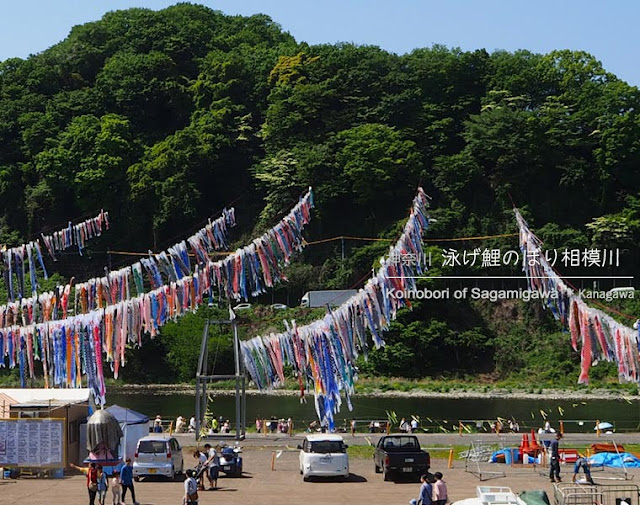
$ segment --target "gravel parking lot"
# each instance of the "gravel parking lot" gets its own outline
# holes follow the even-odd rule
[[[350,462],[351,476],[345,483],[327,480],[304,483],[298,471],[298,455],[296,451],[284,452],[276,459],[275,471],[270,470],[274,447],[251,447],[244,451],[245,474],[243,478],[219,478],[219,490],[200,492],[200,504],[224,503],[229,504],[274,505],[303,504],[307,505],[362,504],[406,505],[410,499],[417,496],[419,484],[384,482],[382,476],[374,473],[373,465],[370,460],[352,458]],[[79,505],[88,503],[85,477],[77,475],[60,479],[42,479],[22,478],[15,481],[0,481],[0,504],[26,503],[36,505],[52,504]],[[135,484],[137,497],[141,504],[178,505],[182,504],[183,486],[181,482],[173,482],[144,480]],[[476,477],[464,471],[464,461],[455,461],[453,469],[447,469],[445,459],[432,461],[432,471],[442,471],[448,485],[450,501],[475,496],[475,487],[481,483]],[[527,489],[544,489],[552,496],[552,483],[538,471],[528,468],[509,472],[515,475],[483,482],[482,485],[508,486],[517,492]],[[564,480],[570,480],[571,466],[563,467]],[[112,503],[108,494],[107,504]],[[191,462],[187,455],[185,463]],[[598,480],[598,473],[593,476]]]

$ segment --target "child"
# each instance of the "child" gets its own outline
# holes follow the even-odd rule
[[[98,465],[97,491],[97,495],[100,505],[105,505],[105,500],[108,487],[108,482],[106,474],[105,474],[101,465]]]
[[[111,480],[111,486],[113,501],[113,505],[120,505],[122,500],[121,499],[122,489],[120,481],[119,470],[114,470],[112,479]]]

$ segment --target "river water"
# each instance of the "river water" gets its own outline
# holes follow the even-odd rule
[[[593,432],[596,420],[613,424],[616,431],[640,431],[640,401],[636,399],[568,401],[540,399],[433,398],[383,397],[356,395],[353,399],[353,411],[349,412],[345,402],[336,417],[336,424],[342,424],[343,419],[370,420],[387,418],[386,411],[393,411],[398,418],[416,416],[420,418],[422,426],[432,431],[452,430],[460,419],[467,424],[475,424],[474,420],[494,420],[498,418],[515,419],[522,429],[538,428],[544,425],[546,416],[557,429],[560,420],[564,420],[565,432]],[[156,394],[151,392],[137,393],[108,393],[108,405],[117,404],[154,417],[159,414],[165,419],[174,419],[179,415],[189,418],[195,413],[195,394]],[[316,419],[313,397],[309,395],[307,403],[300,403],[298,396],[264,395],[247,395],[247,422],[250,426],[256,417],[265,418],[292,418],[298,426]],[[235,396],[217,395],[209,405],[209,409],[216,415],[231,420],[233,425],[235,414]]]

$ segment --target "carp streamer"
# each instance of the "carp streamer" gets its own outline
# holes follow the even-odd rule
[[[104,405],[106,391],[103,370],[103,352],[117,379],[120,367],[125,365],[125,345],[141,345],[143,333],[155,336],[163,325],[189,312],[194,312],[217,289],[229,298],[240,299],[260,293],[285,278],[282,271],[294,252],[304,247],[302,233],[304,226],[310,222],[310,209],[314,206],[311,188],[277,225],[245,247],[218,261],[209,260],[207,251],[227,244],[225,226],[234,223],[232,210],[224,214],[218,228],[209,225],[188,240],[196,256],[196,263],[192,272],[184,241],[170,249],[163,263],[150,256],[148,266],[144,266],[152,291],[143,292],[142,267],[131,265],[131,272],[138,294],[129,298],[129,285],[120,277],[95,279],[95,295],[91,283],[82,283],[79,293],[81,304],[88,312],[67,316],[67,307],[70,285],[41,308],[40,300],[33,305],[40,308],[44,321],[27,323],[17,320],[18,309],[9,303],[5,312],[0,311],[0,367],[4,367],[7,356],[10,369],[19,366],[22,382],[27,375],[34,379],[34,360],[41,360],[46,374],[45,382],[54,386],[81,387],[83,374],[97,404]],[[20,314],[24,322],[34,311],[21,309]],[[97,294],[101,286],[103,295]]]
[[[514,208],[515,216],[518,224],[520,248],[523,255],[523,271],[527,277],[530,290],[540,292],[545,302],[544,306],[550,309],[553,315],[570,334],[572,348],[577,352],[580,348],[581,364],[581,372],[578,379],[578,384],[589,384],[589,368],[601,360],[617,363],[620,382],[640,382],[640,331],[624,326],[602,311],[588,306],[574,290],[570,288],[554,270],[541,249],[542,242],[531,231],[518,210]]]
[[[351,400],[357,375],[355,361],[361,351],[366,358],[368,347],[368,333],[372,337],[374,345],[378,348],[385,345],[382,335],[401,307],[410,307],[409,301],[405,297],[394,294],[415,289],[415,276],[422,274],[421,262],[417,261],[414,265],[392,260],[408,253],[417,258],[423,257],[422,234],[429,224],[426,212],[429,198],[419,187],[409,217],[401,236],[395,245],[390,248],[389,256],[380,260],[381,265],[377,272],[358,293],[334,310],[329,309],[323,318],[307,325],[298,327],[295,321],[284,321],[285,332],[261,336],[240,343],[244,365],[260,390],[269,390],[284,382],[284,365],[291,365],[298,379],[302,400],[306,388],[313,387],[317,415],[321,422],[330,428],[334,429],[334,416],[340,409],[344,392],[348,408],[352,410]]]

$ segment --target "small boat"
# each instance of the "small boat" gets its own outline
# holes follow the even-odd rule
[[[476,497],[456,501],[451,505],[549,505],[548,497],[545,491],[527,491],[519,495],[512,492],[510,487],[476,486]]]

